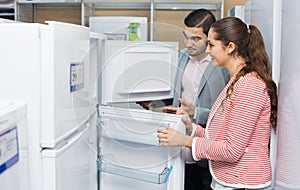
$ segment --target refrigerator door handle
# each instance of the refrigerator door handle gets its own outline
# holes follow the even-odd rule
[[[72,135],[65,140],[55,146],[54,149],[49,149],[53,151],[42,151],[42,154],[43,156],[56,157],[61,154],[65,151],[69,149],[74,143],[75,142],[80,138],[82,138],[80,134],[86,134],[86,132],[89,128],[89,123],[85,123],[83,127],[82,125],[82,128],[77,130],[77,132]],[[47,150],[47,149],[48,148],[44,149]]]

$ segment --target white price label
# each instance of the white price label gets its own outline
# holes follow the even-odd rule
[[[84,88],[84,64],[82,63],[71,63],[70,68],[70,91],[73,92],[78,90]]]
[[[13,165],[18,162],[19,158],[18,142],[17,127],[14,127],[0,134],[0,174]]]

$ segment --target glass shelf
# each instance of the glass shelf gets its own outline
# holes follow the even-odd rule
[[[164,168],[161,173],[155,173],[146,171],[142,171],[124,167],[120,166],[118,166],[107,163],[102,162],[101,164],[100,171],[105,172],[112,174],[130,178],[138,180],[156,184],[162,184],[167,182],[170,174],[172,171],[173,167],[171,165],[169,168],[167,167]]]

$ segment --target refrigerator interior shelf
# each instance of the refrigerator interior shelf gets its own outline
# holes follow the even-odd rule
[[[117,118],[114,116],[103,114],[102,113],[101,130],[99,136],[112,139],[138,143],[155,146],[160,146],[157,136],[157,130],[160,128],[165,128],[171,125],[168,121],[164,121],[164,117],[165,116],[161,115],[155,119],[151,120],[149,118],[155,118],[155,116],[141,113],[137,114],[133,112],[131,113],[134,114],[130,116],[126,116],[119,113]],[[141,118],[142,115],[145,118]]]
[[[132,142],[143,144],[156,146],[160,146],[160,144],[157,137],[147,134],[139,135],[128,132],[113,130],[115,131],[106,131],[102,130],[101,135],[101,137],[103,137],[118,140]]]
[[[161,173],[156,173],[144,171],[118,166],[107,163],[102,162],[100,169],[100,171],[105,172],[112,174],[121,176],[135,179],[147,182],[158,184],[162,184],[167,182],[170,174],[172,171],[172,166],[164,168]]]

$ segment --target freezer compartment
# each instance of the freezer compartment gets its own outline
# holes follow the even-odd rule
[[[174,81],[177,68],[178,50],[178,42],[140,42],[114,41],[108,40],[105,41],[103,51],[101,57],[101,69],[99,87],[101,84],[101,104],[128,102],[132,102],[152,100],[159,100],[171,98],[173,97],[173,93]]]
[[[47,21],[47,25],[40,25],[40,50],[41,61],[36,63],[40,69],[39,73],[41,82],[40,87],[41,120],[42,124],[41,131],[41,140],[40,142],[42,147],[52,148],[58,143],[77,130],[83,123],[87,121],[89,117],[90,99],[90,86],[89,82],[90,78],[89,63],[89,48],[90,44],[89,40],[90,34],[89,28],[81,26],[65,23],[51,21]]]
[[[123,167],[107,163],[103,162],[101,164],[100,170],[103,172],[112,173],[110,174],[118,175],[143,181],[152,183],[157,184],[159,184],[166,183],[171,172],[173,167],[171,166],[170,168],[166,167],[162,169],[162,172],[158,173],[144,171],[132,169],[131,168]]]

